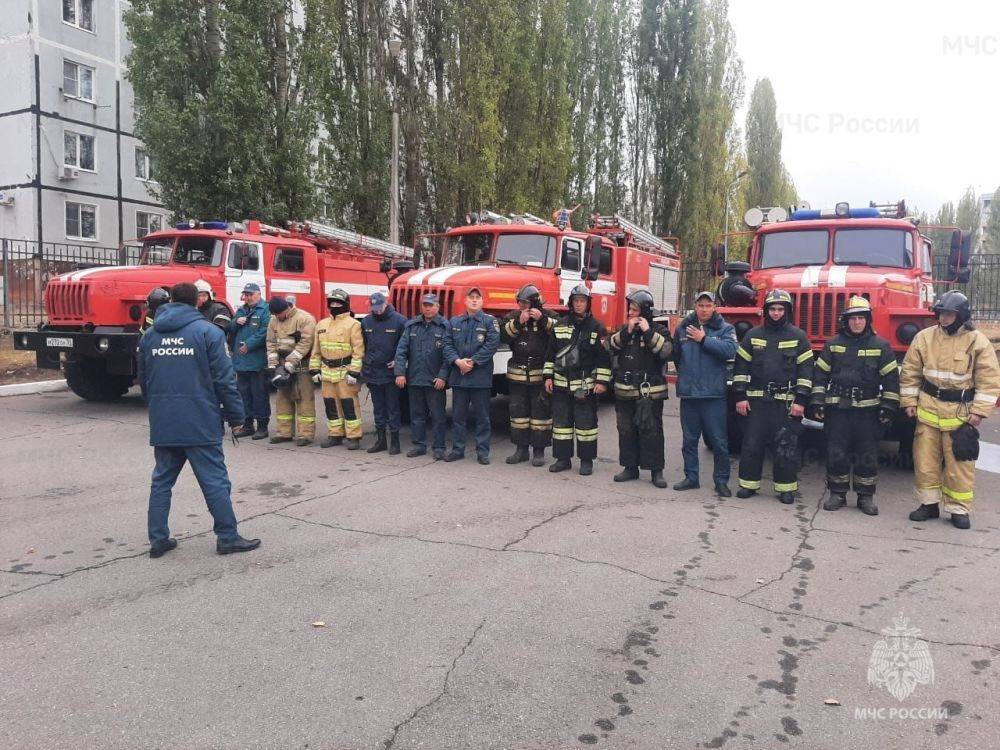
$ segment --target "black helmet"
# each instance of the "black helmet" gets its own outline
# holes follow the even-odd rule
[[[570,306],[570,311],[572,314],[572,301],[574,297],[584,297],[587,301],[587,311],[589,312],[591,308],[591,290],[583,284],[580,284],[573,287],[569,295],[568,302]]]
[[[651,320],[653,313],[653,305],[654,301],[650,292],[645,289],[638,289],[627,295],[626,300],[629,303],[634,304],[639,308],[641,317]]]
[[[523,301],[527,302],[533,307],[541,307],[542,301],[539,289],[533,284],[526,284],[517,292],[516,299],[519,302]]]
[[[168,291],[161,287],[155,287],[148,295],[146,299],[147,308],[150,313],[155,313],[159,306],[170,302],[170,296]]]
[[[326,296],[327,308],[340,307],[346,310],[350,310],[350,297],[348,293],[342,289],[336,288],[329,291]]]
[[[971,319],[971,307],[968,298],[963,293],[956,291],[948,291],[939,298],[933,305],[932,310],[939,317],[941,312],[954,312],[956,315],[956,322],[947,328],[952,333]]]
[[[870,326],[872,322],[872,311],[870,301],[863,297],[855,295],[850,298],[846,306],[840,316],[840,325],[844,331],[848,331],[848,318],[852,316],[863,315]]]

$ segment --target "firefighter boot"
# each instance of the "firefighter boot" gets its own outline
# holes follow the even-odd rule
[[[268,437],[268,424],[266,420],[257,420],[257,429],[252,436],[252,440],[260,440]]]
[[[559,459],[549,466],[549,471],[553,473],[558,473],[570,469],[572,464],[570,459]]]
[[[542,467],[545,463],[545,447],[538,447],[533,449],[533,456],[531,462],[532,466],[537,467]]]
[[[623,482],[635,480],[639,478],[639,472],[638,467],[625,466],[620,473],[614,475],[613,480],[615,482]]]
[[[360,439],[356,438],[347,438],[345,441],[345,447],[349,450],[358,450],[360,447]]]
[[[279,443],[290,442],[294,439],[290,436],[286,436],[276,435],[270,437],[269,442],[272,443]]]
[[[302,437],[295,440],[295,446],[302,447],[310,445],[313,442],[312,439]]]
[[[389,455],[397,455],[401,451],[399,439],[399,431],[390,431]]]
[[[922,522],[931,519],[939,518],[940,512],[938,503],[923,504],[909,514],[909,519],[912,521]]]
[[[736,497],[742,499],[746,499],[752,497],[758,493],[754,490],[742,487],[736,491]]]
[[[367,453],[372,454],[387,450],[386,433],[385,429],[378,429],[376,432],[376,441],[367,451]]]
[[[581,459],[579,471],[579,475],[584,476],[590,476],[593,472],[593,461],[588,459]]]
[[[829,511],[835,511],[845,506],[846,504],[846,493],[840,492],[831,492],[829,497],[823,504],[823,509]],[[860,502],[860,495],[859,497],[859,504]]]
[[[651,470],[651,481],[654,486],[658,488],[666,488],[667,486],[666,480],[664,479],[662,470]]]
[[[506,463],[512,465],[527,461],[529,458],[528,446],[517,446],[515,452],[505,460]]]
[[[778,496],[779,501],[783,504],[790,504],[794,503],[794,499],[795,497],[793,492],[781,492]]]
[[[858,507],[864,514],[872,516],[878,515],[878,509],[874,499],[874,496],[870,494],[859,494],[857,500]]]
[[[970,529],[971,527],[970,519],[969,515],[965,514],[951,513],[951,522],[954,527],[960,529]]]
[[[321,448],[327,448],[341,445],[344,439],[343,436],[328,436],[321,444]]]

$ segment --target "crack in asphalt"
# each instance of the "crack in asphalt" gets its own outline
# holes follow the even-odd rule
[[[441,690],[434,698],[418,707],[405,719],[394,727],[391,735],[384,743],[384,750],[390,750],[393,746],[400,731],[424,711],[434,705],[447,694],[450,678],[458,663],[476,638],[486,622],[485,617],[474,630],[472,634],[462,647],[460,651],[453,660],[445,674]]]
[[[574,506],[568,509],[561,511],[555,513],[543,520],[531,526],[518,538],[503,545],[502,551],[506,551],[515,545],[525,540],[533,531],[546,524],[556,519],[564,517],[569,515],[585,506],[581,503]]]

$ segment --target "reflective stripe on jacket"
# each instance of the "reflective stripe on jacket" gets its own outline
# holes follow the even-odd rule
[[[309,371],[319,371],[324,381],[339,383],[349,373],[360,378],[364,353],[364,343],[360,322],[353,318],[350,312],[342,312],[334,318],[330,317],[325,318],[316,326],[316,334],[309,365]]]

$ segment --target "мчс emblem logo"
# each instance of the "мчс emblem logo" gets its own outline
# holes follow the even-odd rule
[[[878,687],[883,687],[900,702],[910,696],[918,685],[934,684],[934,667],[927,643],[919,638],[920,630],[908,626],[909,619],[900,615],[895,618],[893,627],[881,629],[885,638],[875,642],[869,663],[867,676],[869,684]]]

